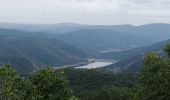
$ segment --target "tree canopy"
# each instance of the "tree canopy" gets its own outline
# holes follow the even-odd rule
[[[8,65],[3,66],[5,67],[0,68],[0,86],[1,84],[0,91],[0,100],[69,100],[71,96],[71,91],[67,82],[64,77],[58,76],[56,75],[52,69],[48,68],[39,70],[31,74],[28,78],[24,77],[22,77],[19,75],[17,73],[13,68]]]
[[[168,46],[165,49],[165,50],[168,56],[168,58],[161,58],[159,54],[154,52],[155,53],[150,53],[146,55],[144,62],[144,66],[139,75],[139,85],[135,94],[135,100],[169,100],[170,98],[170,64],[170,45],[166,45]]]

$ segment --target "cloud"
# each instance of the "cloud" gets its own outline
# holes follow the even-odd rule
[[[140,24],[153,22],[169,22],[170,24],[170,1],[168,0],[0,0],[0,22],[7,22],[28,23],[52,23],[69,22],[73,22],[89,24],[122,24],[126,23],[133,24]]]

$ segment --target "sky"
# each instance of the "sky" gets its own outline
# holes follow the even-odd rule
[[[0,0],[0,22],[16,23],[35,24],[45,24],[66,23],[75,23],[96,25],[108,25],[113,24],[111,25],[122,24],[127,24],[138,25],[152,23],[170,23],[170,0]]]

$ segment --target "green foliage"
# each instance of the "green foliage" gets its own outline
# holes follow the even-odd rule
[[[169,87],[170,81],[170,58],[164,59],[159,56],[159,54],[155,53],[150,53],[145,57],[144,66],[144,67],[141,71],[139,75],[139,85],[136,91],[134,98],[136,100],[168,100],[170,99],[170,95],[169,90],[170,92],[170,85]],[[168,47],[164,50],[168,53],[170,52],[169,46],[166,46]]]
[[[8,65],[5,65],[4,67],[0,69],[0,80],[1,84],[0,93],[0,98],[3,100],[21,100],[25,98],[27,94],[27,91],[29,87],[25,87],[27,86],[27,82],[20,77],[15,70]]]
[[[0,68],[0,86],[1,84],[0,91],[0,100],[69,100],[71,97],[71,91],[66,80],[65,81],[64,77],[58,76],[55,74],[53,70],[49,68],[40,70],[35,72],[29,76],[31,77],[27,78],[29,79],[20,77],[14,69],[8,65],[4,66],[5,67]]]
[[[69,82],[72,89],[74,93],[73,94],[81,100],[92,100],[95,95],[95,99],[104,91],[108,96],[109,94],[111,99],[113,97],[110,95],[114,95],[114,93],[116,93],[121,94],[122,92],[123,91],[128,91],[127,94],[130,92],[133,87],[135,87],[136,82],[136,78],[135,75],[122,73],[118,74],[110,73],[111,72],[106,72],[94,69],[78,69],[69,68],[65,69],[61,69],[64,71],[65,75],[65,76]],[[103,94],[103,98],[107,95]],[[127,96],[124,94],[122,94],[122,96]],[[112,90],[109,90],[109,88],[112,88]],[[116,90],[121,89],[123,89],[119,91]],[[104,99],[102,100],[108,100],[106,99],[108,98]]]
[[[129,96],[128,98],[129,93],[128,93],[127,89],[121,88],[123,87],[109,86],[110,87],[106,87],[97,92],[94,97],[93,96],[91,100],[128,100]]]
[[[67,100],[69,99],[71,95],[71,91],[66,80],[65,81],[63,77],[57,77],[53,70],[49,68],[48,68],[44,70],[39,70],[39,71],[32,74],[30,78],[31,83],[35,86],[37,91],[36,90],[36,95],[39,97],[36,99],[41,100]]]
[[[168,55],[170,58],[170,44],[168,44],[164,50],[165,50],[165,51]]]

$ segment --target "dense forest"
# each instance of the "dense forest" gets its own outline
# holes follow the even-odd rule
[[[0,68],[0,100],[169,100],[170,98],[170,85],[169,87],[170,81],[170,44],[165,49],[166,55],[163,56],[156,52],[152,52],[145,55],[144,63],[142,68],[139,73],[135,72],[131,73],[122,72],[118,73],[112,72],[108,72],[100,69],[78,69],[70,68],[55,70],[51,68],[46,68],[35,71],[29,74],[22,75],[24,74],[18,74],[16,70],[11,67],[10,65],[6,65]]]

